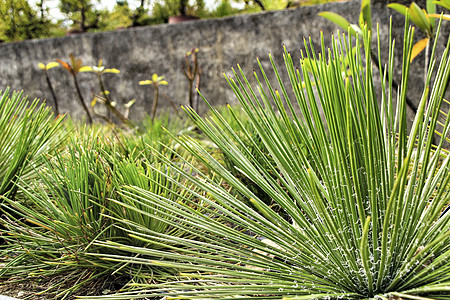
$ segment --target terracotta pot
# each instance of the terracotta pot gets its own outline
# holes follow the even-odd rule
[[[195,16],[185,15],[179,15],[177,16],[173,16],[169,17],[168,22],[169,24],[173,24],[182,22],[198,20],[199,18]]]

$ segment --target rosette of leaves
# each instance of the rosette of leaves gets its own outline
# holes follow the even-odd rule
[[[195,157],[227,181],[229,185],[247,198],[252,206],[237,198],[218,182],[196,170],[196,175],[178,170],[198,188],[206,192],[208,197],[196,194],[200,200],[216,210],[215,214],[194,214],[190,208],[150,193],[143,195],[131,187],[129,191],[140,195],[139,202],[155,206],[154,216],[167,210],[179,217],[177,222],[165,221],[191,234],[192,238],[179,239],[149,231],[134,233],[143,239],[158,240],[162,243],[181,243],[184,247],[169,251],[99,242],[99,244],[129,251],[125,256],[106,256],[105,259],[142,265],[157,263],[178,268],[181,273],[170,282],[144,285],[140,291],[115,295],[109,299],[133,299],[156,296],[168,296],[182,299],[227,298],[300,299],[446,299],[450,296],[450,214],[440,215],[450,200],[450,157],[442,149],[444,138],[433,146],[431,137],[436,127],[446,85],[450,75],[449,45],[445,50],[439,63],[432,57],[426,88],[421,96],[413,126],[408,133],[405,100],[413,41],[413,30],[407,22],[404,36],[401,86],[395,99],[388,82],[392,80],[395,43],[390,41],[387,69],[381,75],[381,100],[376,94],[370,55],[371,31],[363,30],[364,55],[358,51],[349,57],[349,66],[353,75],[349,77],[342,73],[342,58],[351,51],[353,40],[349,37],[333,38],[330,50],[317,58],[312,45],[307,46],[305,55],[314,66],[311,76],[303,64],[296,70],[290,53],[285,51],[284,56],[289,80],[285,83],[272,60],[279,90],[275,89],[261,66],[262,79],[255,73],[259,93],[254,90],[241,69],[234,71],[234,77],[227,79],[246,114],[281,172],[276,181],[271,175],[269,166],[248,155],[246,146],[220,114],[213,111],[218,121],[205,120],[189,107],[185,109],[199,128],[214,141],[218,148],[236,157],[236,168],[265,191],[290,218],[285,218],[262,201],[194,139],[182,136],[177,139]],[[449,136],[450,118],[446,117],[441,135]],[[291,88],[294,98],[290,98],[287,88]],[[306,147],[309,158],[300,149]],[[157,262],[148,257],[161,257]],[[165,160],[173,169],[178,167]],[[431,71],[435,71],[433,84]]]
[[[96,252],[102,250],[89,248],[94,239],[106,235],[113,239],[115,235],[107,219],[102,214],[108,200],[113,194],[111,178],[112,171],[110,165],[101,155],[101,142],[95,135],[91,134],[77,140],[72,139],[65,151],[56,153],[54,158],[47,160],[45,167],[39,171],[39,180],[36,185],[25,182],[18,182],[17,186],[26,198],[26,203],[8,200],[9,210],[16,217],[12,217],[5,223],[4,236],[11,246],[9,249],[12,253],[5,262],[5,267],[0,271],[0,276],[4,278],[26,278],[30,280],[55,280],[48,293],[70,282],[70,289],[63,288],[57,297],[61,297],[70,292],[85,286],[103,276],[107,276],[109,266],[104,264],[97,264],[85,257],[86,248]],[[75,273],[77,280],[73,280]]]
[[[124,255],[124,251],[98,245],[96,241],[122,242],[128,245],[143,246],[149,248],[170,250],[174,245],[166,246],[158,241],[143,240],[129,231],[146,232],[150,230],[164,235],[168,234],[178,238],[188,235],[158,218],[175,218],[170,211],[153,218],[154,209],[152,205],[139,203],[140,196],[135,193],[130,194],[128,190],[130,186],[141,191],[142,195],[153,193],[182,204],[194,196],[182,190],[186,180],[151,157],[146,159],[147,152],[137,150],[137,154],[124,153],[115,136],[108,137],[108,131],[98,126],[92,126],[73,136],[66,150],[54,154],[39,171],[39,179],[32,183],[21,181],[15,184],[24,196],[25,202],[6,200],[8,216],[3,223],[4,227],[1,231],[9,245],[5,250],[5,266],[0,271],[0,278],[24,279],[51,286],[44,292],[56,298],[77,294],[100,294],[103,290],[134,289],[133,284],[145,283],[149,280],[159,282],[177,273],[173,267],[164,267],[158,264],[135,269],[134,264],[106,261],[102,258],[106,255]],[[171,176],[171,181],[165,175]]]

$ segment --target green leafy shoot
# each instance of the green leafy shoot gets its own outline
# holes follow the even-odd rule
[[[433,1],[427,0],[427,10],[421,8],[413,1],[409,7],[398,3],[391,3],[387,5],[389,7],[395,10],[411,20],[413,22],[426,34],[426,38],[422,39],[415,44],[412,51],[411,61],[419,54],[425,49],[428,49],[434,38],[436,27],[435,21],[434,17],[440,18],[440,15],[435,14],[436,10],[436,6]],[[426,65],[428,65],[428,61],[427,59]]]
[[[361,6],[361,10],[359,18],[359,22],[360,28],[364,28],[366,25],[369,30],[372,29],[371,7],[370,1],[371,0],[362,0]]]
[[[154,92],[154,96],[153,103],[151,111],[151,119],[154,120],[155,118],[158,105],[159,97],[159,86],[166,85],[168,85],[168,81],[164,80],[164,76],[159,76],[155,73],[154,73],[151,80],[145,80],[139,81],[139,85],[153,85],[155,91]],[[172,105],[173,107],[173,103],[170,101]]]

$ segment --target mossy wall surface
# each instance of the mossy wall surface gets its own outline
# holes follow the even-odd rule
[[[122,73],[104,75],[105,85],[119,105],[135,98],[137,100],[131,111],[131,116],[138,119],[150,112],[153,96],[153,89],[149,86],[137,85],[140,80],[150,79],[153,73],[164,76],[170,85],[160,88],[178,105],[186,105],[188,101],[188,82],[183,73],[184,53],[192,48],[199,48],[198,60],[202,71],[200,89],[207,99],[214,105],[229,103],[235,103],[236,100],[221,73],[231,74],[230,68],[238,63],[248,76],[252,77],[252,70],[258,69],[256,58],[258,57],[270,77],[274,78],[268,57],[269,52],[273,55],[279,67],[283,67],[283,43],[297,62],[300,57],[300,49],[304,48],[302,38],[310,36],[319,48],[320,34],[322,30],[326,41],[330,41],[331,35],[338,28],[334,24],[317,15],[320,11],[330,10],[341,14],[352,22],[358,23],[360,1],[349,1],[295,9],[189,22],[127,29],[113,32],[93,33],[41,40],[34,40],[0,45],[0,90],[9,86],[13,89],[22,90],[32,98],[48,99],[48,104],[53,102],[42,71],[36,66],[40,62],[48,62],[60,58],[67,61],[70,53],[82,58],[85,65],[96,65],[101,57],[105,66],[118,68]],[[82,116],[83,112],[76,98],[75,88],[69,74],[60,67],[48,71],[60,102],[61,111],[70,113],[75,116]],[[378,3],[373,8],[373,20],[380,22],[381,35],[386,40],[388,33],[389,15],[394,15],[393,22],[395,27],[394,36],[397,41],[397,67],[401,68],[401,48],[404,24],[404,17]],[[420,96],[422,88],[422,72],[423,59],[420,55],[413,63],[412,73],[413,81],[409,95],[417,101]],[[95,75],[88,73],[79,73],[79,79],[86,101],[91,100],[93,90],[97,91],[98,87]],[[441,50],[448,35],[448,24],[442,34]],[[168,101],[161,96],[161,107],[169,107]],[[382,59],[387,57],[387,40],[382,52]],[[206,106],[200,102],[200,110],[205,112]],[[422,38],[419,32],[416,39]]]

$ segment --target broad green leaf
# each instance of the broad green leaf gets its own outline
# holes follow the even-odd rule
[[[428,18],[422,9],[414,2],[410,5],[410,14],[411,20],[429,36],[433,35],[432,34],[431,29],[431,25],[428,19]]]
[[[318,15],[323,17],[331,21],[339,26],[347,32],[349,29],[350,26],[350,33],[355,36],[356,36],[356,33],[354,27],[352,27],[350,22],[348,21],[343,17],[336,13],[328,11],[323,11],[325,12],[320,12]]]
[[[429,41],[429,39],[427,38],[425,38],[419,41],[413,46],[411,54],[411,57],[410,61],[412,62],[417,55],[425,49]]]
[[[404,15],[405,17],[407,14],[408,7],[407,7],[404,5],[397,3],[391,3],[386,6],[390,8],[391,8]]]
[[[373,27],[372,26],[371,7],[370,0],[362,0],[361,5],[361,10],[359,18],[359,22],[360,28],[363,28],[366,23],[369,30]]]
[[[431,0],[427,0],[426,3],[426,10],[428,14],[435,14],[436,12],[436,4],[434,2],[436,1]]]
[[[426,19],[428,24],[429,24],[430,28],[430,33],[433,34],[433,31],[435,27],[434,25],[435,21],[434,18],[432,19],[429,18],[426,9],[422,9],[422,12]]]
[[[450,10],[450,0],[443,0],[439,1],[433,1],[434,4],[439,5],[447,9],[448,10]]]
[[[119,70],[115,68],[109,68],[111,69],[106,69],[102,72],[105,73],[111,73],[116,74],[120,73],[120,70]]]
[[[434,32],[436,25],[436,20],[432,19],[430,21],[428,14],[435,14],[436,12],[436,5],[433,0],[427,0],[426,3],[426,9],[425,14],[426,14],[430,24],[431,24],[431,30]]]

